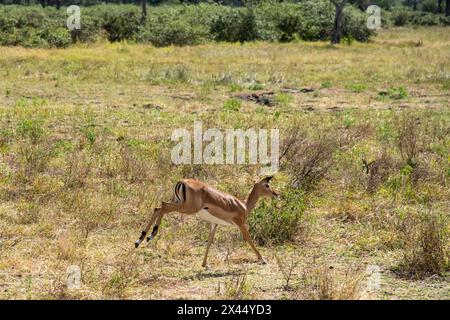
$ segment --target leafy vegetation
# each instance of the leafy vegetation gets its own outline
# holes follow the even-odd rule
[[[287,241],[294,239],[294,236],[298,235],[301,230],[306,234],[306,220],[304,214],[304,203],[303,194],[297,190],[287,188],[281,191],[281,199],[274,201],[269,205],[262,203],[250,216],[248,220],[251,235],[259,245],[276,244],[281,244]],[[305,234],[302,235],[305,239]]]
[[[333,23],[333,6],[326,0],[295,3],[281,3],[265,2],[253,7],[232,7],[210,4],[167,6],[154,7],[149,13],[144,24],[141,23],[141,14],[138,6],[130,5],[106,5],[86,7],[82,10],[81,18],[82,26],[80,30],[69,31],[65,26],[67,18],[66,10],[58,10],[53,7],[42,8],[37,6],[26,7],[20,6],[0,6],[0,45],[21,45],[27,47],[66,47],[74,42],[90,42],[103,38],[113,41],[120,41],[124,40],[151,43],[156,46],[181,45],[191,45],[214,41],[240,42],[260,40],[285,42],[298,39],[309,40],[320,40],[327,39]],[[366,15],[353,7],[345,11],[344,36],[361,41],[367,41],[374,33],[366,27]]]

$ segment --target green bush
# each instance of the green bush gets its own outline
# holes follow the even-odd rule
[[[423,26],[429,26],[438,25],[439,23],[439,17],[436,15],[430,13],[422,12],[415,12],[412,16],[411,15],[410,24],[414,25]]]
[[[405,8],[395,8],[391,13],[391,20],[395,26],[403,26],[409,23],[411,11]]]
[[[368,41],[370,37],[375,33],[366,26],[367,22],[367,15],[359,10],[353,7],[349,6],[344,11],[344,26],[343,31],[344,37],[346,37],[360,41]]]
[[[0,45],[19,45],[29,47],[65,47],[75,42],[92,42],[104,37],[111,41],[127,40],[150,43],[156,46],[179,45],[193,45],[213,41],[241,42],[258,40],[287,42],[298,39],[309,40],[324,40],[329,39],[334,17],[334,6],[327,0],[306,0],[299,3],[290,3],[262,2],[251,7],[233,7],[214,4],[180,5],[168,5],[152,7],[149,11],[146,22],[142,25],[140,7],[135,5],[119,5],[113,4],[82,7],[81,29],[68,32],[66,28],[67,15],[64,9],[58,10],[54,7],[26,6],[9,5],[0,7]],[[345,11],[344,32],[347,38],[366,42],[373,33],[366,27],[365,14],[349,5]],[[428,16],[420,16],[420,23],[425,24],[433,23]]]
[[[101,26],[107,33],[109,41],[119,41],[127,39],[130,40],[134,40],[139,30],[140,26],[140,19],[141,15],[138,7],[132,6],[109,6],[102,9],[100,14],[101,20]]]
[[[389,88],[388,92],[388,96],[392,99],[398,100],[406,98],[408,96],[408,92],[406,88],[402,86],[398,86],[400,87],[393,87]]]
[[[390,19],[389,19],[394,26],[416,25],[419,26],[430,26],[442,24],[445,25],[445,17],[443,20],[443,16],[437,15],[432,13],[421,11],[414,11],[409,8],[405,7],[395,7],[390,13]]]
[[[421,10],[425,12],[433,13],[437,12],[437,1],[433,0],[422,0],[421,3]]]
[[[444,17],[446,16],[441,16],[439,20],[439,24],[446,26],[450,26],[450,16]]]
[[[231,98],[231,99],[226,100],[224,104],[222,109],[225,111],[231,112],[235,111],[239,111],[241,107],[241,101],[235,98]]]
[[[72,30],[71,32],[72,42],[94,42],[99,39],[104,35],[104,31],[102,34],[101,19],[100,17],[94,15],[84,14],[81,23],[81,28]]]
[[[307,1],[301,4],[301,9],[303,13],[302,18],[301,28],[298,32],[303,40],[324,40],[330,38],[330,33],[332,29],[334,16],[334,7],[330,1],[321,0],[319,1]]]
[[[44,29],[40,35],[40,37],[46,39],[47,45],[51,47],[64,48],[69,46],[72,42],[70,32],[67,28],[57,27],[55,28],[48,28]]]
[[[245,8],[231,9],[233,8],[226,8],[228,9],[220,13],[213,19],[211,27],[211,33],[214,34],[214,39],[218,41],[237,42],[253,41],[257,39],[258,35],[255,15],[253,10]]]
[[[191,45],[200,44],[208,41],[213,40],[209,29],[212,17],[206,15],[210,14],[208,6],[199,5],[197,9],[193,6],[181,7],[160,8],[149,15],[145,26],[141,30],[138,36],[138,41],[151,43],[156,46],[180,45]],[[184,19],[180,19],[179,16],[184,16]],[[198,12],[197,21],[195,18]]]
[[[302,193],[296,189],[285,188],[280,194],[280,198],[272,201],[268,206],[264,201],[250,214],[248,221],[250,233],[254,239],[259,245],[272,244],[280,244],[293,239],[293,238],[301,228],[301,224],[306,222],[304,211],[305,207]]]

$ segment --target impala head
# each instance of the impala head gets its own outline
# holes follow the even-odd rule
[[[261,196],[269,198],[277,198],[278,196],[278,194],[273,190],[269,184],[270,180],[274,177],[273,176],[269,176],[263,179],[259,182],[255,184],[255,187]]]

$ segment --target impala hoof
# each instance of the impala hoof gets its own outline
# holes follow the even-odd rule
[[[138,240],[134,243],[136,249],[137,248],[138,248],[141,242]]]
[[[202,265],[202,266],[206,271],[210,270],[210,266],[206,264]]]
[[[268,264],[267,263],[264,258],[262,258],[259,260],[259,264],[264,265]]]

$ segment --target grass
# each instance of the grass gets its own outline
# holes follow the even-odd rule
[[[377,264],[381,271],[381,289],[367,297],[377,299],[449,299],[449,181],[450,163],[449,110],[450,34],[448,28],[398,29],[382,30],[372,43],[331,46],[324,42],[221,44],[163,48],[123,43],[102,43],[59,50],[0,48],[0,220],[0,299],[86,299],[90,298],[147,299],[206,298],[261,299],[364,299],[364,267]],[[209,227],[194,218],[173,214],[164,219],[159,234],[152,242],[135,250],[133,244],[154,207],[171,196],[173,185],[179,178],[198,178],[244,199],[258,172],[254,166],[173,165],[170,160],[171,134],[176,127],[191,130],[195,119],[202,120],[206,128],[279,128],[282,142],[293,137],[294,145],[310,152],[291,153],[282,162],[282,168],[273,181],[275,189],[282,190],[298,177],[308,177],[309,181],[302,194],[300,221],[286,225],[290,233],[276,241],[262,241],[261,252],[269,264],[260,266],[236,228],[219,228],[209,256],[210,271],[200,268]],[[66,289],[66,271],[71,264],[80,266],[82,286],[78,291]],[[275,105],[262,105],[239,98],[239,93],[256,94],[272,91]],[[317,162],[311,147],[326,142],[326,159]],[[266,203],[258,212],[283,211],[273,203]],[[294,206],[279,216],[296,216]],[[260,231],[273,238],[273,229]],[[305,180],[301,178],[297,187],[302,188]],[[420,218],[410,220],[419,211]],[[297,136],[290,136],[296,127]]]

